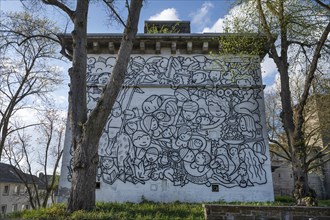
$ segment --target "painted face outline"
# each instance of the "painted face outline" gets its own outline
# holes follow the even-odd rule
[[[171,116],[174,116],[176,113],[173,108],[169,105],[166,105],[165,108],[166,113]]]
[[[195,157],[195,160],[196,164],[201,165],[205,165],[206,160],[204,155],[202,153],[198,153]]]
[[[182,133],[180,134],[179,139],[183,141],[187,141],[191,138],[192,134],[192,132],[190,131],[186,131],[188,132]]]
[[[224,79],[228,80],[232,79],[232,73],[229,71],[228,71],[224,73],[223,76]]]
[[[209,75],[209,77],[212,82],[216,82],[219,81],[220,77],[220,73],[219,73],[216,71],[211,71]]]
[[[129,133],[133,133],[132,134],[137,130],[138,126],[136,122],[135,122],[130,121],[126,123],[125,128],[126,126],[128,127],[124,130]],[[128,128],[132,130],[131,131],[127,131],[127,128]]]
[[[194,162],[195,158],[195,156],[193,152],[192,151],[188,151],[186,155],[184,156],[183,160],[187,162],[191,162],[190,163]]]
[[[201,97],[205,98],[207,93],[205,91],[201,90],[199,90],[198,95]]]
[[[122,114],[122,111],[120,107],[115,107],[117,108],[113,108],[111,114],[113,116],[117,118],[118,117]]]
[[[202,152],[197,153],[195,159],[196,164],[202,166],[204,166],[210,163],[211,159],[211,157],[208,152],[204,151],[200,151]]]
[[[240,129],[243,131],[246,131],[247,129],[245,121],[242,117],[239,122]]]
[[[251,157],[251,154],[247,153],[249,152],[244,150],[244,148],[242,151],[241,149],[238,153],[238,158],[241,162],[245,162],[246,158],[249,157],[251,159],[252,159]],[[250,156],[248,156],[249,154]],[[253,155],[252,157],[254,157]]]
[[[192,150],[200,150],[203,145],[203,144],[202,140],[196,138],[192,138],[190,141],[189,145],[188,146],[189,149]]]
[[[163,137],[165,138],[169,138],[173,136],[173,133],[170,128],[168,128],[164,130],[163,133]]]
[[[218,167],[216,168],[220,169],[224,169],[225,168],[225,164],[222,158],[217,156],[215,159],[216,163],[217,161]]]
[[[200,139],[194,139],[194,146],[198,147],[198,149],[202,147],[203,143]]]
[[[186,110],[182,110],[182,112],[183,118],[189,121],[193,120],[196,116],[197,114],[197,112],[188,111]]]
[[[113,159],[109,158],[105,158],[107,159],[103,159],[102,163],[103,167],[107,169],[111,168],[114,164],[114,163]]]
[[[226,116],[226,112],[222,110],[221,105],[220,107],[217,103],[213,102],[210,101],[208,105],[209,112],[214,116],[217,117],[222,117]]]
[[[186,97],[179,93],[176,95],[176,98],[180,101],[184,102],[184,101],[188,100]]]
[[[148,153],[146,153],[146,158],[149,162],[153,162],[157,160],[159,158],[157,157],[159,156]]]
[[[232,160],[237,160],[238,162],[239,158],[239,157],[237,148],[233,147],[231,149],[230,147],[229,153]]]
[[[154,118],[151,119],[151,124],[150,129],[154,131],[155,130],[158,128],[158,123],[156,119]]]
[[[133,143],[136,147],[141,148],[145,148],[149,147],[149,146],[151,143],[151,139],[149,135],[145,134],[145,135],[137,137],[138,138],[134,140]]]
[[[204,82],[206,77],[205,73],[202,73],[201,72],[194,74],[192,77],[192,82],[195,83],[200,83]]]
[[[228,165],[229,167],[228,160],[226,163],[221,157],[217,156],[214,160],[216,161],[218,165],[215,169],[215,172],[219,174],[223,172],[225,172],[229,170],[229,169]]]
[[[149,114],[154,112],[160,108],[160,99],[159,101],[160,97],[155,95],[154,95],[152,96],[151,96],[143,102],[142,107],[142,108],[144,112]]]
[[[156,105],[153,105],[153,102],[145,102],[145,105],[143,105],[143,110],[147,113],[152,113],[158,109]]]
[[[98,82],[99,84],[103,84],[107,83],[109,79],[109,75],[105,74],[104,74],[98,78]]]
[[[177,99],[182,102],[184,102],[188,100],[190,96],[188,91],[185,89],[180,89],[182,90],[178,89],[180,90],[175,90],[174,94]]]
[[[159,153],[157,149],[153,147],[149,148],[146,152],[145,156],[148,161],[150,162],[154,162],[158,159],[159,155]],[[153,153],[150,151],[154,151]]]

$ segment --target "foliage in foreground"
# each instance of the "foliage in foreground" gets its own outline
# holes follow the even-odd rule
[[[56,204],[49,208],[44,208],[37,210],[26,210],[22,212],[17,212],[10,215],[9,218],[32,219],[38,219],[42,220],[51,219],[70,219],[75,220],[86,219],[134,219],[138,220],[159,219],[167,220],[178,219],[204,219],[203,208],[201,204],[175,203],[155,203],[151,202],[133,203],[126,203],[122,204],[118,203],[108,203],[98,202],[95,209],[89,212],[85,211],[76,211],[71,214],[67,213],[65,204]]]
[[[200,219],[204,219],[204,215],[203,208],[201,203],[183,203],[179,202],[169,203],[157,203],[143,200],[141,203],[112,203],[98,202],[95,209],[91,211],[76,211],[70,214],[66,211],[67,207],[63,204],[56,204],[48,208],[42,208],[38,210],[26,210],[22,212],[16,212],[9,215],[8,218],[45,220],[60,219],[82,220],[97,219],[119,219],[124,220],[128,219],[145,220],[154,219],[161,220],[184,219],[182,220]],[[294,205],[294,199],[287,196],[282,196],[280,197],[276,197],[276,202],[230,202],[230,203],[221,201],[217,202],[212,202],[212,204],[242,205],[261,206],[281,206]],[[321,200],[319,203],[320,206],[330,206],[330,200]]]

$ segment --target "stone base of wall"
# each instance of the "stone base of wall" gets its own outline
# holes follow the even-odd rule
[[[285,206],[260,206],[262,207],[254,206],[243,206],[225,205],[221,205],[203,204],[204,209],[205,219],[208,220],[271,220],[330,220],[330,209],[327,207],[307,207]]]

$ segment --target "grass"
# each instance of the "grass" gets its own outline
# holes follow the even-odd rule
[[[204,211],[201,203],[183,203],[179,202],[169,203],[158,203],[144,200],[140,203],[112,203],[98,202],[95,209],[89,212],[83,211],[77,211],[70,214],[66,211],[66,206],[63,204],[55,204],[48,208],[42,208],[38,210],[28,210],[13,213],[7,216],[8,219],[25,219],[48,220],[59,219],[84,220],[97,219],[118,220],[116,219],[125,220],[147,220],[151,219],[164,220],[173,220],[177,219],[188,220],[193,220],[204,219]],[[294,203],[293,199],[289,197],[276,197],[276,202],[233,202],[229,203],[220,201],[211,203],[214,204],[246,205],[261,206],[282,206],[293,205]],[[320,206],[330,206],[330,200],[321,200],[319,203]]]
[[[22,212],[16,212],[9,215],[8,218],[19,219],[36,219],[41,220],[64,219],[80,220],[99,219],[118,220],[116,219],[125,220],[135,219],[138,220],[149,220],[156,219],[167,220],[184,219],[188,220],[195,219],[204,219],[203,208],[201,204],[179,203],[180,202],[170,203],[157,203],[144,201],[140,203],[110,203],[98,202],[95,209],[89,212],[83,211],[77,211],[70,214],[66,212],[66,206],[63,204],[55,204],[49,208],[44,208],[37,210],[26,210]]]

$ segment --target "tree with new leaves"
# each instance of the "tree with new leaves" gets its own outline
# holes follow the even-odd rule
[[[308,163],[308,172],[315,172],[320,175],[324,175],[323,167],[321,166],[329,161],[329,143],[325,140],[329,140],[329,136],[327,132],[330,126],[330,110],[329,105],[330,97],[330,93],[322,93],[324,84],[319,86],[322,88],[314,88],[312,94],[308,99],[304,112],[304,118],[305,122],[303,127],[304,139],[307,154],[306,163]],[[271,142],[270,149],[271,153],[284,160],[290,162],[291,160],[291,155],[288,147],[287,142],[281,122],[280,116],[281,108],[279,89],[278,82],[274,87],[274,91],[268,92],[265,95],[265,99],[266,121],[269,132],[269,137]],[[301,80],[298,76],[297,79],[292,79],[291,87],[292,91],[292,98],[300,97],[301,93]]]
[[[268,53],[270,57],[275,63],[279,73],[280,79],[280,98],[281,109],[280,118],[282,123],[285,142],[286,147],[276,139],[271,140],[281,149],[287,153],[283,154],[291,161],[294,179],[294,190],[293,195],[298,205],[311,205],[315,204],[315,195],[308,185],[308,171],[312,161],[308,154],[308,149],[304,128],[306,124],[305,113],[306,107],[311,91],[314,80],[320,75],[329,73],[327,68],[324,73],[319,64],[320,58],[329,55],[329,41],[330,21],[329,16],[330,10],[329,1],[321,0],[246,0],[240,7],[245,10],[243,15],[237,11],[231,15],[231,23],[227,23],[227,30],[243,32],[255,32],[263,34],[267,39],[267,43],[270,49]],[[293,73],[300,71],[303,77],[303,84],[301,88],[301,93],[298,98],[294,98],[290,84]],[[297,56],[305,64],[299,68],[293,68],[295,63],[293,62]],[[319,158],[324,157],[324,152],[316,155]]]
[[[127,9],[128,15],[126,22],[118,14],[113,5],[116,1],[110,0],[103,0],[106,6],[124,26],[124,31],[116,62],[110,79],[104,90],[102,95],[93,111],[87,117],[86,82],[87,54],[87,29],[89,0],[77,0],[75,9],[71,9],[64,1],[56,0],[42,0],[43,3],[57,7],[66,13],[71,20],[73,24],[72,38],[73,42],[72,47],[72,66],[69,70],[70,79],[69,108],[70,123],[72,135],[73,163],[72,185],[70,195],[68,207],[69,211],[73,211],[82,209],[87,210],[91,209],[95,207],[95,181],[99,157],[98,154],[98,144],[104,127],[124,80],[125,74],[136,34],[142,4],[142,0],[127,0],[125,5]]]
[[[48,99],[50,94],[62,81],[61,73],[55,65],[50,65],[50,60],[55,59],[61,59],[58,54],[59,42],[54,33],[59,32],[53,23],[46,19],[33,16],[25,12],[13,13],[2,14],[2,22],[0,36],[0,136],[0,161],[2,155],[6,140],[10,135],[18,131],[35,125],[35,123],[25,124],[22,126],[16,126],[23,123],[16,123],[21,112],[28,111],[38,107],[34,104]]]

